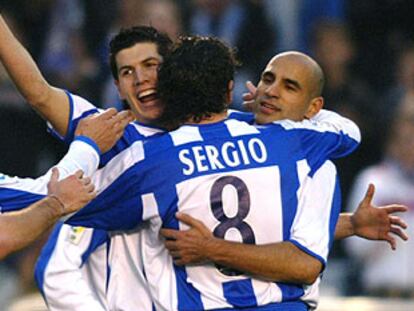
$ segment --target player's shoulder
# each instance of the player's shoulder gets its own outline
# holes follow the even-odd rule
[[[77,119],[82,116],[86,113],[88,114],[97,112],[101,111],[98,108],[89,101],[83,97],[79,95],[72,93],[68,91],[65,91],[69,99],[69,100],[71,119]]]
[[[8,185],[16,183],[18,181],[17,177],[14,177],[0,173],[0,186]]]
[[[127,128],[128,132],[133,133],[137,136],[141,137],[143,139],[152,137],[161,134],[165,132],[165,130],[156,126],[148,125],[140,123],[135,121],[130,123]]]
[[[231,109],[229,109],[227,115],[228,119],[233,119],[246,122],[250,124],[253,124],[254,122],[254,114],[250,112],[245,112],[237,110]]]

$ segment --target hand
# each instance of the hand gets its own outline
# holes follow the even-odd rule
[[[392,215],[397,212],[405,212],[409,209],[403,205],[394,204],[385,206],[376,207],[371,204],[375,189],[374,185],[370,184],[364,198],[360,203],[355,213],[351,216],[351,220],[355,234],[358,236],[371,240],[383,240],[388,242],[394,251],[396,248],[396,239],[390,233],[400,237],[403,241],[408,239],[407,234],[401,229],[406,229],[407,225],[400,217]]]
[[[190,227],[190,229],[184,231],[169,229],[161,229],[160,234],[166,238],[165,245],[173,259],[176,265],[182,265],[199,263],[208,260],[206,244],[211,240],[215,238],[207,227],[200,221],[186,214],[181,213],[177,213],[176,216],[178,220]]]
[[[242,105],[245,110],[248,111],[253,111],[254,109],[254,104],[256,97],[256,91],[257,89],[251,81],[247,81],[246,84],[245,84],[249,92],[242,95],[243,101]]]
[[[80,121],[75,132],[76,136],[82,135],[91,138],[98,146],[101,152],[104,153],[111,149],[122,136],[125,128],[130,122],[134,120],[133,114],[128,110],[117,113],[116,109],[111,108],[102,113],[92,115],[85,118]]]
[[[79,170],[75,174],[71,175],[60,181],[58,181],[59,175],[59,171],[57,168],[53,168],[50,180],[47,186],[48,190],[48,196],[56,198],[63,207],[61,216],[63,216],[77,211],[91,201],[97,195],[94,191],[94,187],[89,177],[83,177],[83,172]]]

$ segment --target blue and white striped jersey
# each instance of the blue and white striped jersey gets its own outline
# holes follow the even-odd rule
[[[306,221],[300,221],[299,212],[304,213],[299,204],[303,198],[299,196],[307,180],[315,175],[328,159],[346,155],[358,145],[359,133],[357,128],[340,117],[331,115],[332,122],[321,124],[311,121],[300,122],[282,121],[268,126],[254,127],[236,120],[227,120],[214,124],[183,126],[179,130],[144,141],[137,141],[108,162],[104,170],[117,157],[117,171],[99,185],[101,176],[94,176],[101,190],[98,198],[69,220],[70,224],[94,227],[107,230],[128,230],[147,220],[151,227],[144,230],[146,242],[157,256],[143,254],[145,270],[156,307],[168,310],[190,310],[261,306],[273,303],[304,300],[311,305],[312,301],[306,299],[305,294],[312,292],[302,286],[260,281],[211,265],[180,268],[173,265],[171,259],[163,248],[158,233],[159,227],[180,228],[174,216],[176,211],[182,211],[200,219],[219,237],[249,243],[262,244],[289,240],[325,264],[331,237],[335,226],[339,210],[331,210],[326,226],[322,229]],[[319,245],[308,232],[314,232],[318,239],[328,233],[325,245]],[[329,188],[334,202],[338,199],[334,194],[337,187],[334,180]]]

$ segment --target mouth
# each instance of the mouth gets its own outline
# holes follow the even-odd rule
[[[269,114],[276,112],[280,112],[281,110],[281,109],[265,101],[261,101],[259,105],[260,105],[260,110],[262,113]]]
[[[148,103],[152,102],[158,99],[157,93],[155,89],[148,89],[143,91],[142,91],[137,94],[137,98],[140,102],[145,104]]]

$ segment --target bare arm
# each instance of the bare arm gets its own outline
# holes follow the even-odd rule
[[[335,239],[342,239],[354,235],[371,240],[383,240],[389,243],[392,249],[396,250],[396,240],[392,233],[404,240],[408,239],[407,234],[401,229],[406,229],[407,225],[400,217],[393,215],[394,213],[407,211],[407,207],[402,205],[395,204],[384,206],[376,207],[372,205],[372,201],[376,187],[370,184],[364,198],[360,203],[357,209],[353,214],[347,213],[343,213],[341,214],[336,227],[335,235]]]
[[[0,16],[0,58],[4,66],[18,89],[26,100],[44,119],[48,120],[63,137],[67,131],[69,116],[69,101],[68,97],[63,90],[50,86],[44,78],[36,64],[28,52],[15,37],[9,28],[2,16]]]
[[[95,197],[94,188],[89,178],[83,178],[81,171],[62,180],[58,181],[59,174],[57,169],[54,169],[51,179],[48,185],[48,196],[25,209],[18,211],[0,215],[0,258],[3,258],[10,253],[18,250],[26,246],[32,242],[53,225],[60,217],[68,214],[77,211]]]
[[[210,261],[248,273],[260,278],[275,281],[305,284],[311,284],[315,281],[322,269],[322,264],[320,261],[301,250],[293,244],[289,242],[284,242],[261,245],[251,245],[228,241],[214,237],[207,227],[201,222],[188,215],[179,213],[177,217],[180,221],[190,226],[190,230],[180,231],[168,229],[162,229],[161,234],[167,239],[165,245],[174,259],[174,262],[179,265],[199,263],[206,261]],[[294,265],[290,264],[295,261]]]

